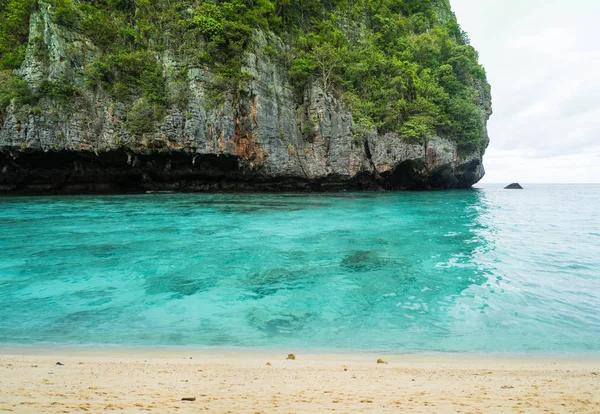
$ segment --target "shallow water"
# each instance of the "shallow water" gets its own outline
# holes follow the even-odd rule
[[[522,191],[508,191],[494,185],[479,189],[449,192],[264,195],[161,194],[140,196],[0,198],[0,344],[120,345],[141,346],[167,345],[331,349],[392,351],[600,352],[600,186],[530,186]]]

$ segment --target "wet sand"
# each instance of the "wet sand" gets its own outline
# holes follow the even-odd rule
[[[515,413],[600,413],[600,359],[545,357],[521,359],[495,356],[437,355],[315,354],[296,352],[296,360],[286,360],[287,354],[279,352],[247,352],[227,350],[180,350],[171,352],[144,350],[41,350],[0,348],[0,412],[54,413],[115,411],[165,413],[179,412],[258,413],[384,412]],[[195,398],[195,401],[182,401],[182,398]],[[388,364],[375,362],[383,358]]]

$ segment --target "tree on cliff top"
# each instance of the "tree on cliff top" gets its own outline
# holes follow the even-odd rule
[[[151,103],[157,111],[175,103],[165,99],[161,63],[152,57],[167,49],[188,67],[209,66],[217,74],[218,88],[237,88],[247,75],[242,70],[245,55],[253,46],[252,38],[255,30],[272,31],[286,43],[287,50],[272,51],[271,55],[288,69],[290,81],[300,92],[314,82],[343,99],[353,112],[357,139],[372,129],[395,132],[405,139],[415,142],[436,134],[453,138],[464,148],[472,149],[484,145],[484,110],[489,111],[489,86],[475,50],[468,43],[468,38],[458,25],[447,0],[178,0],[38,0],[3,0],[0,4],[0,70],[15,69],[23,61],[27,42],[29,14],[36,5],[50,3],[54,22],[86,36],[103,51],[100,59],[88,66],[87,87],[103,86],[116,99],[134,102],[142,98]],[[13,91],[7,91],[8,83],[1,86],[0,96],[13,96],[15,85],[23,86],[13,79]],[[122,62],[138,62],[138,56],[150,56],[134,68]],[[258,52],[269,54],[267,49]]]

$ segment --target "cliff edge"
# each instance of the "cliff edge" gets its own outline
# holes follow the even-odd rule
[[[485,124],[491,113],[489,86],[476,61],[476,54],[463,37],[450,36],[448,27],[458,27],[447,3],[427,0],[431,14],[401,10],[386,13],[404,18],[391,24],[408,26],[414,16],[429,16],[424,28],[404,28],[404,36],[411,41],[391,49],[372,36],[381,33],[369,22],[374,17],[361,10],[353,14],[333,8],[327,11],[332,27],[320,30],[318,21],[287,32],[281,20],[266,27],[248,25],[241,51],[230,51],[232,42],[215,45],[215,34],[205,32],[206,18],[212,17],[223,31],[230,20],[221,1],[207,9],[206,3],[192,2],[186,10],[173,6],[183,17],[190,15],[191,28],[182,28],[182,34],[173,34],[164,22],[148,31],[143,24],[155,20],[136,3],[128,10],[101,9],[116,16],[131,16],[131,31],[116,37],[131,36],[118,51],[85,24],[99,12],[84,2],[33,2],[27,16],[29,24],[20,65],[0,71],[3,88],[0,92],[0,193],[76,193],[158,191],[241,191],[468,188],[484,176],[482,159],[488,140]],[[373,48],[374,55],[388,49],[390,56],[356,62]],[[187,36],[191,31],[195,37],[183,46],[175,44],[176,36]],[[387,96],[369,84],[376,79]],[[276,3],[270,15],[280,16]],[[460,53],[470,55],[467,67]],[[343,40],[329,40],[331,32]]]

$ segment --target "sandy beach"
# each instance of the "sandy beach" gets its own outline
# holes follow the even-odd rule
[[[520,358],[438,355],[312,354],[295,353],[296,360],[287,360],[287,354],[279,352],[203,351],[182,351],[173,352],[142,350],[108,351],[4,349],[0,358],[0,412],[54,413],[123,411],[128,412],[197,412],[201,411],[241,413],[302,412],[440,412],[485,413],[507,412],[526,413],[600,412],[600,361],[587,359]],[[376,363],[379,357],[388,363]]]

